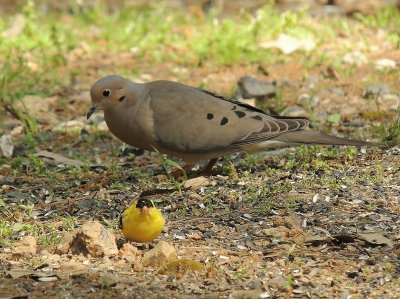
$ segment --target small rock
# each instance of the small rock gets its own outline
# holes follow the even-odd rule
[[[343,12],[344,13],[348,15],[352,15],[356,13],[360,13],[364,15],[367,15],[374,14],[382,9],[387,1],[366,0],[362,1],[346,0],[335,0],[334,2],[336,6],[340,7],[340,8]]]
[[[155,247],[144,254],[143,259],[143,265],[146,266],[159,267],[163,265],[167,260],[171,259],[175,259],[177,256],[175,248],[166,242],[164,241],[160,241]]]
[[[12,137],[9,135],[2,135],[0,138],[0,148],[2,156],[7,158],[11,158],[14,150],[14,146],[12,141]]]
[[[63,235],[62,240],[57,246],[56,249],[56,253],[60,255],[62,254],[66,254],[69,252],[71,245],[75,238],[77,233],[77,231],[72,231],[74,232],[67,232]]]
[[[105,121],[102,121],[97,125],[96,130],[98,132],[109,132],[109,129]]]
[[[313,96],[308,93],[304,92],[305,93],[301,93],[298,97],[298,99],[304,107],[309,107],[313,108],[317,106],[321,101],[321,99],[319,96],[313,95]]]
[[[396,69],[397,65],[396,61],[389,59],[383,58],[375,61],[375,69],[379,71],[392,70]]]
[[[237,82],[238,87],[238,91],[244,99],[259,98],[263,99],[266,98],[273,98],[276,94],[276,89],[275,85],[269,82],[264,81],[248,76],[242,76]]]
[[[378,102],[381,110],[386,111],[396,111],[398,108],[400,104],[400,96],[396,94],[386,94],[382,96],[382,97]]]
[[[314,40],[310,39],[300,39],[284,34],[280,34],[277,40],[272,41],[268,41],[259,43],[259,47],[266,49],[271,48],[277,48],[283,52],[285,54],[290,54],[298,50],[302,50],[306,52],[308,52],[312,50],[316,47],[316,44]]]
[[[372,258],[369,258],[364,262],[368,265],[375,265],[376,264],[376,260],[375,259],[371,257]]]
[[[1,186],[1,190],[4,192],[5,192],[9,191],[11,187],[8,185],[4,184]],[[6,177],[2,176],[4,177],[0,180],[2,181],[6,180]]]
[[[11,130],[10,135],[14,137],[21,136],[24,132],[24,127],[21,125],[15,127]]]
[[[255,280],[251,282],[250,287],[251,290],[257,290],[261,289],[263,285],[262,283],[263,282],[259,280]]]
[[[203,238],[202,237],[201,233],[195,232],[193,233],[190,235],[189,234],[189,239],[195,240],[199,240]]]
[[[5,176],[10,174],[12,170],[12,169],[11,165],[7,164],[3,164],[0,169],[0,175],[4,175]]]
[[[289,106],[282,111],[282,115],[289,116],[293,117],[306,116],[307,114],[306,110],[302,107],[297,105],[291,105],[293,106]]]
[[[124,259],[133,265],[136,260],[136,256],[139,255],[140,252],[139,251],[136,247],[129,243],[124,243],[118,253],[119,257]]]
[[[368,99],[369,98],[376,98],[377,96],[381,96],[389,94],[391,94],[391,92],[389,88],[386,84],[382,83],[376,83],[378,84],[373,84],[369,86],[365,89],[363,93],[363,97]]]
[[[243,103],[251,106],[256,107],[256,99],[252,98],[253,99],[241,99],[240,102],[244,102]]]
[[[347,64],[359,67],[366,64],[368,62],[368,58],[362,53],[358,51],[352,51],[354,52],[347,53],[342,59],[343,62]]]
[[[60,270],[68,272],[78,271],[84,269],[85,267],[83,264],[77,261],[70,259],[72,260],[65,261],[60,263]]]
[[[280,275],[277,275],[277,276],[269,280],[268,279],[267,285],[275,289],[280,289],[284,287],[286,282],[284,278]]]
[[[102,268],[108,268],[112,266],[113,264],[110,259],[106,256],[105,255],[102,259],[101,264]]]
[[[261,291],[257,290],[238,290],[233,292],[227,297],[230,299],[259,299],[260,297]]]
[[[199,176],[201,177],[198,177],[190,179],[187,180],[184,185],[185,188],[191,188],[196,189],[203,186],[207,186],[210,184],[210,180],[207,178],[203,176]]]
[[[311,75],[306,78],[305,79],[303,85],[304,86],[308,89],[314,89],[319,86],[320,78],[318,76],[314,75]]]
[[[11,22],[9,27],[5,29],[2,33],[3,38],[6,39],[11,39],[19,36],[23,31],[25,27],[26,23],[26,17],[22,14],[18,14],[13,17],[12,22]]]
[[[55,133],[76,134],[80,133],[83,128],[85,127],[86,123],[80,120],[71,120],[69,121],[60,123],[53,128],[52,131]]]
[[[347,95],[347,91],[345,89],[338,87],[331,87],[329,91],[334,94],[339,96],[343,96],[343,97]]]
[[[104,121],[104,116],[102,112],[94,112],[96,113],[92,114],[89,120],[87,120],[88,123],[92,125],[93,124],[98,124]]]
[[[143,271],[143,264],[141,260],[137,259],[136,259],[133,265],[133,269],[134,271],[139,272]]]
[[[13,256],[18,258],[21,257],[31,257],[35,255],[37,251],[37,243],[36,239],[32,236],[25,236],[18,242],[14,245],[13,252]]]
[[[196,193],[191,193],[190,195],[189,193],[189,198],[196,200],[200,202],[204,200],[204,198],[200,195]]]

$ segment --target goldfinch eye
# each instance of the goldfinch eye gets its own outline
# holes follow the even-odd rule
[[[106,89],[103,91],[103,95],[104,97],[108,97],[110,95],[111,91],[110,89]]]

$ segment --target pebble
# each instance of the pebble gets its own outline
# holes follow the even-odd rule
[[[244,99],[257,98],[270,98],[276,96],[276,88],[274,84],[248,76],[242,76],[237,82],[238,87],[238,91]]]
[[[199,176],[201,177],[198,177],[190,179],[187,180],[184,185],[185,188],[189,188],[196,189],[203,186],[207,186],[210,184],[210,180],[207,178],[203,176]]]
[[[260,297],[260,291],[258,290],[236,290],[238,291],[233,291],[230,295],[229,293],[228,299],[259,299]]]
[[[379,71],[392,70],[396,69],[397,65],[396,61],[390,59],[384,58],[383,58],[375,61],[375,69]]]
[[[354,51],[349,53],[348,53],[343,56],[342,61],[346,64],[347,64],[359,67],[368,63],[368,58],[362,53],[358,51]]]
[[[81,130],[85,127],[86,123],[80,120],[69,120],[71,121],[63,122],[62,122],[53,127],[52,131],[55,133],[73,134],[77,134],[81,132]]]
[[[307,111],[302,107],[298,105],[291,105],[293,106],[289,106],[282,111],[282,115],[290,116],[292,117],[305,116],[307,115]]]
[[[391,92],[389,88],[386,84],[382,83],[376,83],[378,84],[373,84],[368,86],[363,92],[363,94],[362,96],[367,99],[370,98],[374,98],[378,96],[382,96],[387,94],[391,94]]]
[[[19,136],[21,136],[24,132],[24,128],[21,124],[20,126],[17,126],[12,129],[10,133],[10,135],[14,137]]]
[[[10,135],[2,135],[0,138],[0,146],[1,154],[3,157],[10,158],[12,157],[14,149],[14,146],[12,138]]]
[[[66,271],[70,272],[77,271],[84,269],[86,267],[83,265],[84,264],[77,261],[70,259],[72,260],[70,260],[63,262],[60,263],[60,270]]]
[[[253,290],[261,289],[263,285],[262,282],[263,281],[257,280],[253,281],[252,281],[250,285],[250,289]]]

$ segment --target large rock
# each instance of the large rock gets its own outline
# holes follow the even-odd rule
[[[69,233],[64,237],[64,241],[57,246],[57,253],[62,254],[67,253],[78,254],[76,255],[82,254],[85,256],[100,257],[118,255],[118,249],[115,240],[114,234],[97,221],[88,221],[77,231]]]
[[[15,258],[26,257],[32,257],[36,254],[37,250],[37,243],[36,239],[32,236],[25,236],[18,242],[14,245],[13,251],[13,255]]]
[[[161,266],[168,260],[175,259],[178,257],[177,256],[175,248],[168,243],[164,241],[160,241],[154,248],[145,253],[143,257],[143,261],[142,261],[144,266],[160,267]]]

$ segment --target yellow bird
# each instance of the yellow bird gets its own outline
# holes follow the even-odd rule
[[[143,198],[139,198],[134,201],[131,206],[122,213],[119,220],[119,224],[125,238],[132,241],[139,242],[149,242],[155,239],[161,232],[165,223],[164,217],[151,200]]]

